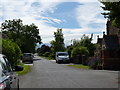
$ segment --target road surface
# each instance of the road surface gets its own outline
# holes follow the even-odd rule
[[[66,64],[57,64],[53,61],[51,61],[38,57],[37,58],[34,62],[33,66],[32,67],[32,71],[25,75],[21,76],[20,77],[20,88],[118,88],[118,72],[116,71],[97,70],[84,70],[67,66]]]

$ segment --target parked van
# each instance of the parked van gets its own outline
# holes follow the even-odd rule
[[[56,63],[67,62],[69,63],[70,62],[69,55],[67,52],[56,52],[56,57],[55,55],[56,59]]]

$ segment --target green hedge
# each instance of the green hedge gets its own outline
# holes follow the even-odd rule
[[[87,48],[82,46],[78,47],[77,47],[72,50],[71,55],[73,58],[77,56],[85,55],[88,56],[89,54],[89,52]]]
[[[17,44],[8,39],[6,40],[7,39],[2,39],[2,54],[6,55],[12,66],[14,66],[18,64],[21,58],[22,53],[21,50]]]

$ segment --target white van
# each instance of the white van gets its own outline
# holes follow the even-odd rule
[[[56,57],[55,55],[56,59],[56,63],[67,62],[69,63],[70,62],[69,55],[67,52],[56,52]]]

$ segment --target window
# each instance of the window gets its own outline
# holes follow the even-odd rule
[[[13,71],[10,64],[5,56],[4,59],[6,63],[7,69],[8,67],[8,72],[12,72]]]
[[[0,78],[3,76],[5,76],[2,65],[2,63],[0,63]]]
[[[0,61],[1,65],[2,68],[4,73],[6,74],[11,71],[10,67],[8,66],[4,58],[2,57],[0,57]]]

